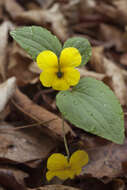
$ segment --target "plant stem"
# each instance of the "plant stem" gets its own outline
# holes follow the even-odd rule
[[[70,154],[68,146],[66,137],[64,127],[64,117],[62,115],[62,126],[64,139],[64,143],[67,156],[68,161],[70,157]]]

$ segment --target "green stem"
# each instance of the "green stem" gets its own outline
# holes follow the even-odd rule
[[[70,154],[68,146],[66,137],[64,127],[64,117],[62,115],[62,126],[64,139],[64,143],[67,156],[68,161],[70,157]]]

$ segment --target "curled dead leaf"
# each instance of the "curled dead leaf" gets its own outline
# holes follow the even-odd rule
[[[100,73],[107,74],[105,75],[111,79],[109,86],[114,90],[114,91],[117,97],[119,98],[120,102],[122,105],[126,105],[127,103],[127,95],[126,97],[127,88],[125,80],[125,71],[112,61],[106,58],[103,53],[103,47],[95,47],[97,48],[93,48],[93,50],[91,62],[92,65],[95,70]]]
[[[2,78],[2,80],[5,80],[6,78],[7,60],[7,56],[8,58],[7,53],[8,37],[8,34],[9,30],[13,28],[13,26],[11,22],[7,21],[3,22],[0,26],[0,74]]]
[[[19,4],[19,3],[15,1],[17,0],[10,0],[12,1],[8,0],[5,0],[4,3],[5,8],[6,10],[14,20],[15,20],[15,19],[18,14],[23,12],[24,10]]]
[[[116,1],[111,1],[113,2],[109,4],[104,2],[105,1],[100,2],[99,5],[97,5],[95,9],[96,9],[96,11],[108,18],[110,18],[114,23],[118,23],[122,25],[123,25],[127,24],[127,11],[126,13],[127,5],[127,1],[125,0],[116,0],[118,1],[114,0]]]
[[[43,26],[45,24],[46,24],[50,23],[53,31],[60,39],[64,41],[64,40],[68,38],[67,20],[65,18],[63,14],[60,10],[59,4],[57,3],[56,3],[49,9],[45,9],[35,10],[25,11],[20,13],[16,15],[16,20],[17,20],[23,23],[28,23],[33,22],[38,25]]]
[[[62,119],[58,117],[58,116],[53,113],[52,113],[44,108],[38,105],[33,102],[24,94],[17,89],[16,89],[15,93],[13,97],[13,103],[16,108],[17,109],[23,114],[25,113],[26,116],[30,118],[34,121],[38,122],[39,126],[41,125],[39,123],[43,121],[44,122],[49,121],[51,122],[48,122],[42,126],[41,127],[40,129],[45,133],[53,138],[57,140],[63,141],[63,131],[61,126],[62,124]],[[65,134],[70,133],[74,138],[75,134],[67,123],[65,121]]]
[[[17,78],[13,77],[9,79],[8,80],[1,84],[0,85],[0,111],[1,113],[4,109],[7,103],[14,93],[16,88],[16,79]]]

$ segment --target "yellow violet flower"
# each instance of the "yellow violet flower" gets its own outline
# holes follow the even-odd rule
[[[50,156],[47,162],[47,166],[48,172],[47,170],[46,177],[49,182],[53,177],[57,176],[59,178],[63,180],[67,180],[65,179],[69,178],[73,179],[75,176],[80,174],[83,166],[87,164],[88,162],[88,155],[85,151],[79,150],[75,152],[74,152],[69,160],[69,162],[65,156],[59,153],[55,153]]]
[[[56,90],[65,90],[69,89],[70,86],[73,86],[77,84],[80,78],[80,74],[79,72],[75,67],[79,66],[81,63],[81,56],[78,50],[78,49],[71,47],[67,48],[64,48],[61,53],[59,58],[57,57],[55,53],[49,50],[45,50],[40,53],[37,57],[37,63],[39,68],[44,71],[40,74],[40,80],[43,85],[47,87],[51,87]]]

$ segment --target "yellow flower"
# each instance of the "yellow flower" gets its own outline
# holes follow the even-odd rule
[[[58,60],[57,56],[52,51],[48,50],[42,51],[37,57],[37,63],[39,68],[44,71],[40,74],[40,80],[44,86],[49,87],[51,87],[56,90],[65,90],[69,89],[70,86],[73,86],[77,84],[80,78],[80,74],[79,72],[75,67],[79,66],[81,63],[81,56],[77,48],[70,47],[68,48],[63,49]]]
[[[80,174],[83,166],[87,164],[88,162],[88,155],[85,151],[79,150],[75,152],[74,152],[68,162],[67,157],[59,153],[55,153],[50,156],[48,160],[47,165],[48,170],[46,174],[46,177],[49,182],[53,177],[57,176],[59,178],[63,180],[67,180],[65,179],[69,178],[73,179],[75,176]]]

